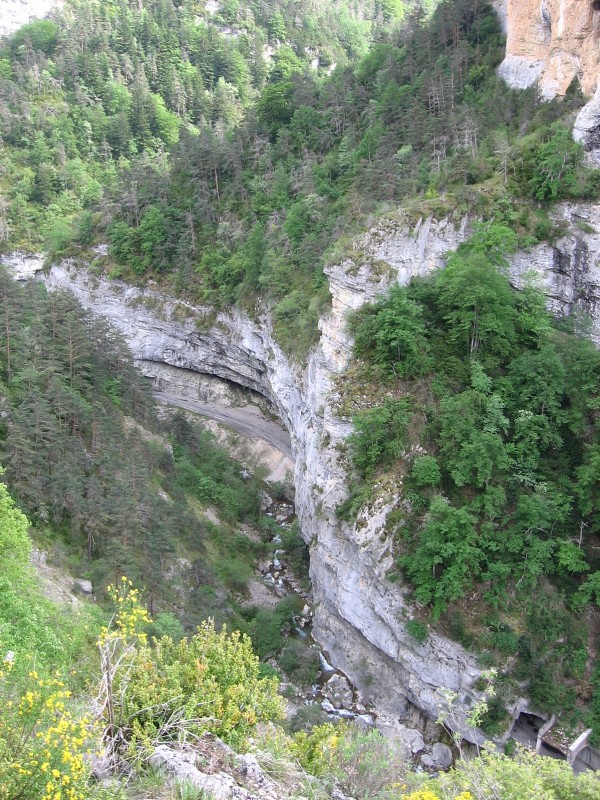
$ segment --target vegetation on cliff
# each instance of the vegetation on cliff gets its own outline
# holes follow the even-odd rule
[[[353,514],[385,474],[396,484],[398,505],[388,522],[396,544],[398,569],[414,587],[413,598],[467,645],[475,644],[502,665],[510,656],[512,679],[524,683],[535,706],[554,711],[587,701],[592,691],[594,665],[585,645],[596,633],[589,610],[599,604],[597,449],[597,411],[600,394],[600,353],[584,332],[585,320],[556,321],[546,309],[543,295],[532,285],[517,293],[507,282],[505,254],[517,248],[517,237],[507,225],[481,224],[472,237],[451,256],[444,271],[404,287],[395,286],[387,297],[360,310],[353,320],[358,375],[370,381],[384,401],[357,412],[350,449],[357,480],[354,493],[339,511],[343,516]]]

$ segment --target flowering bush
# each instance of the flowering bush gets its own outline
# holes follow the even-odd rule
[[[15,800],[20,797],[29,800],[83,800],[88,797],[88,780],[89,770],[85,755],[90,752],[91,736],[90,720],[85,716],[78,716],[69,707],[70,693],[58,676],[43,678],[34,670],[29,673],[24,687],[19,691],[11,682],[11,663],[5,661],[0,677],[0,693],[4,710],[0,718],[0,800]]]
[[[277,693],[277,679],[259,677],[259,661],[248,638],[236,631],[230,634],[226,629],[217,632],[212,621],[203,622],[194,636],[176,643],[169,637],[164,637],[153,646],[141,646],[128,680],[125,702],[127,715],[132,719],[131,738],[134,742],[148,742],[157,738],[176,738],[183,730],[192,737],[209,730],[231,744],[241,744],[258,722],[276,719],[282,715],[282,702]]]
[[[343,787],[344,791],[361,800],[379,799],[397,797],[398,780],[406,775],[410,763],[399,743],[383,738],[377,731],[364,731],[352,724],[326,724],[315,727],[310,733],[298,732],[293,738],[290,750],[308,772],[326,779],[333,780]]]
[[[335,754],[340,741],[340,735],[343,731],[342,726],[336,726],[330,723],[315,726],[310,732],[300,731],[295,734],[291,742],[290,747],[292,753],[309,773],[316,776],[322,776],[331,770]]]
[[[102,631],[99,641],[102,677],[97,703],[98,713],[104,724],[103,745],[114,768],[121,761],[142,762],[157,742],[193,739],[205,731],[212,731],[229,743],[241,744],[258,721],[274,720],[282,716],[282,701],[277,692],[277,680],[259,677],[259,658],[254,654],[250,640],[238,632],[217,631],[211,621],[203,623],[194,636],[176,643],[167,635],[149,645],[144,628],[151,622],[137,591],[124,576],[118,586],[108,588],[117,609],[110,625]]]

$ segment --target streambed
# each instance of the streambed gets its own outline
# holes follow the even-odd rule
[[[294,629],[292,636],[306,647],[316,650],[319,660],[319,669],[316,680],[307,691],[298,690],[297,695],[298,700],[307,706],[318,706],[329,718],[352,720],[367,727],[375,726],[376,715],[371,707],[362,699],[358,690],[351,682],[346,674],[333,665],[327,652],[323,650],[313,636],[312,629],[312,621],[311,594],[301,587],[299,581],[291,572],[286,563],[286,554],[282,546],[282,537],[280,533],[276,533],[271,541],[272,552],[263,575],[264,582],[278,597],[297,596],[303,604],[302,612],[294,618]],[[270,517],[281,529],[288,530],[292,527],[296,519],[293,505],[286,501],[271,500],[265,511],[266,516]]]

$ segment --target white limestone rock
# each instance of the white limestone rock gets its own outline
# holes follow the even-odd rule
[[[401,726],[399,733],[399,737],[409,750],[413,756],[423,752],[425,748],[425,743],[423,735],[418,730]]]
[[[93,595],[93,586],[91,581],[84,579],[74,579],[74,589],[85,595],[89,596]]]
[[[0,0],[0,36],[8,35],[32,20],[46,16],[52,9],[61,5],[60,0]]]
[[[219,740],[215,740],[211,747],[224,755],[228,754],[231,764],[229,768],[223,767],[217,772],[208,774],[198,769],[198,754],[194,749],[167,745],[158,745],[149,760],[151,766],[163,772],[172,784],[185,782],[201,791],[215,800],[279,800],[281,793],[278,787],[263,771],[254,756],[249,754],[237,756]]]
[[[335,665],[346,673],[379,715],[407,721],[412,705],[434,720],[443,704],[442,687],[457,693],[464,714],[479,694],[475,687],[481,672],[474,655],[456,643],[433,633],[420,645],[404,629],[412,610],[401,585],[389,583],[386,576],[392,561],[391,543],[385,529],[386,517],[397,499],[383,496],[353,525],[338,521],[335,508],[347,495],[346,469],[340,453],[352,424],[337,415],[334,382],[344,371],[351,357],[352,341],[346,329],[347,313],[385,292],[393,282],[406,283],[415,275],[424,275],[444,265],[444,257],[469,235],[468,221],[423,219],[413,228],[402,214],[395,219],[383,220],[356,241],[352,253],[327,270],[332,297],[332,308],[320,321],[321,339],[304,369],[290,362],[273,337],[270,318],[266,313],[256,322],[239,310],[219,313],[214,323],[206,327],[207,311],[156,292],[94,277],[68,263],[54,265],[45,279],[48,289],[70,289],[88,309],[107,317],[124,335],[137,359],[217,376],[255,390],[272,402],[290,433],[295,460],[296,508],[304,537],[311,542],[311,576],[314,600],[314,635]],[[511,258],[511,280],[521,287],[532,271],[546,293],[551,310],[564,315],[579,307],[592,316],[596,341],[600,341],[600,234],[589,230],[600,224],[600,205],[562,204],[554,213],[569,226],[569,233],[553,245],[542,244]],[[458,721],[462,732],[469,735],[465,725]]]
[[[544,61],[515,55],[509,55],[502,61],[497,70],[498,75],[512,88],[521,90],[526,89],[536,84],[539,80],[544,69]]]
[[[437,742],[432,747],[431,755],[434,766],[443,769],[449,768],[452,764],[454,759],[451,748],[443,743]]]
[[[37,280],[42,274],[44,258],[42,254],[35,254],[21,253],[17,252],[10,255],[0,256],[0,263],[5,267],[15,280],[22,282],[30,280]]]
[[[600,165],[600,83],[593,97],[579,112],[576,118],[573,131],[573,136],[574,140],[582,143],[586,151],[591,154],[591,160],[596,166]]]

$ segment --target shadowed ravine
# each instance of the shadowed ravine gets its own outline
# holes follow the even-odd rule
[[[154,396],[161,403],[175,406],[214,420],[225,425],[246,436],[263,440],[286,456],[292,458],[292,452],[289,434],[277,424],[262,417],[259,412],[251,408],[228,407],[209,404],[185,398],[167,392],[155,391]]]

